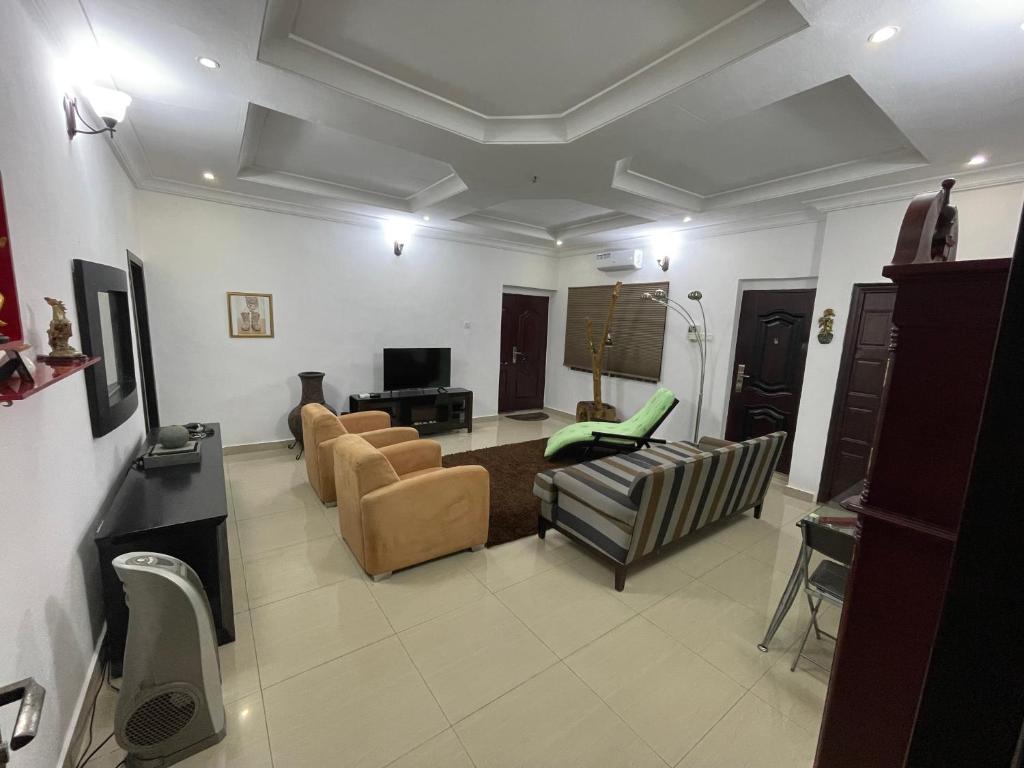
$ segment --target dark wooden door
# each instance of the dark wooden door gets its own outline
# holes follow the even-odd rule
[[[800,398],[808,341],[811,328],[815,290],[794,290],[747,291],[743,293],[726,433],[727,439],[738,441],[760,436],[779,430],[787,432],[788,436],[778,464],[778,471],[788,474]]]
[[[548,297],[504,293],[502,301],[499,392],[499,412],[543,408],[544,398],[548,313]]]
[[[866,477],[871,447],[880,408],[896,290],[893,284],[859,284],[854,286],[843,350],[819,493],[819,500],[831,499]]]

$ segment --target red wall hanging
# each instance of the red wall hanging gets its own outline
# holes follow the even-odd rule
[[[13,341],[22,340],[24,336],[21,321],[15,277],[12,251],[3,193],[2,177],[0,177],[0,293],[4,298],[0,311],[0,322],[6,324],[0,326],[0,336],[8,336]]]

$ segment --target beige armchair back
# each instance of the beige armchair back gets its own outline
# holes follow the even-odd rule
[[[314,491],[323,503],[330,504],[336,501],[336,491],[334,477],[334,462],[331,440],[346,434],[357,434],[370,443],[379,447],[417,439],[420,434],[412,427],[391,427],[390,415],[382,411],[367,411],[337,416],[321,404],[306,404],[301,410],[304,454],[309,482]]]

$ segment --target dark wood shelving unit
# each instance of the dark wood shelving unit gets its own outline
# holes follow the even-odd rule
[[[35,362],[36,368],[31,380],[26,380],[16,376],[11,376],[0,381],[0,405],[10,407],[14,401],[24,400],[52,385],[100,362],[101,358],[97,356],[66,364],[56,365],[39,361]],[[21,353],[28,349],[28,345],[21,342],[8,342],[0,345],[0,352],[10,352]]]

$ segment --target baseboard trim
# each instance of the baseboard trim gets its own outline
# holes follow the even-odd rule
[[[277,448],[287,448],[292,442],[292,440],[279,440],[271,441],[225,446],[222,452],[226,455],[234,455],[255,452]]]
[[[816,495],[812,492],[797,488],[787,484],[783,488],[784,495],[805,501],[812,502],[816,502]]]
[[[104,685],[104,664],[105,642],[107,628],[105,622],[90,661],[89,672],[78,697],[58,765],[62,768],[73,768],[87,736],[89,720],[89,707],[100,686]]]
[[[575,421],[575,414],[566,412],[552,407],[545,406],[542,410],[552,415],[559,416]]]

